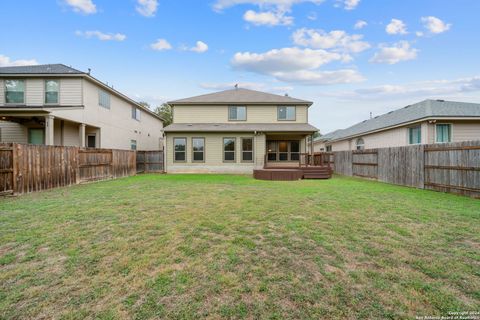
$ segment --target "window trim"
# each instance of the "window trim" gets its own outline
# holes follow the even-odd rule
[[[223,162],[226,163],[236,163],[237,161],[236,153],[237,145],[237,138],[235,137],[223,137],[222,140],[222,154]],[[225,139],[233,139],[234,143],[234,151],[233,149],[234,159],[232,160],[226,160],[225,157],[225,152],[233,152],[231,151],[225,151]]]
[[[23,105],[21,106],[27,105],[26,101],[27,93],[27,79],[23,78],[9,78],[3,80],[4,100],[5,104],[8,105]],[[24,85],[23,96],[23,101],[22,103],[12,102],[7,102],[7,89],[6,82],[10,80],[18,80],[23,81]]]
[[[187,149],[188,145],[188,141],[187,137],[173,137],[172,141],[173,143],[173,162],[178,163],[186,163],[187,161],[187,153],[188,155]],[[185,160],[176,160],[175,155],[177,151],[176,151],[175,150],[175,140],[178,139],[184,139],[185,143],[185,150],[183,151],[185,155]],[[178,152],[182,152],[180,151],[178,151]]]
[[[417,125],[417,126],[408,127],[407,130],[407,135],[408,145],[417,145],[422,144],[422,127],[421,125]],[[412,143],[410,139],[410,133],[412,129],[419,129],[420,138],[418,143]]]
[[[287,105],[280,105],[278,106],[277,107],[277,121],[296,121],[297,117],[296,116],[297,114],[296,109],[297,111],[297,106]],[[289,107],[294,108],[294,118],[292,119],[280,119],[279,115],[281,114],[279,112],[281,107],[285,107],[287,108]],[[286,116],[288,113],[289,112],[286,112]]]
[[[192,137],[191,140],[191,149],[192,163],[205,163],[206,141],[205,137]],[[203,140],[203,150],[202,152],[203,156],[203,160],[195,160],[194,157],[194,153],[200,151],[194,151],[194,141],[195,139],[199,139]]]
[[[451,143],[453,140],[453,124],[451,123],[435,123],[435,128],[434,132],[435,136],[435,143]],[[448,125],[449,127],[449,141],[444,142],[442,141],[438,141],[437,129],[439,125]]]
[[[229,105],[228,108],[228,121],[234,121],[232,122],[243,121],[247,121],[247,106],[245,105]],[[235,107],[236,108],[241,107],[245,108],[245,119],[234,119],[230,118],[230,109]]]
[[[363,137],[360,137],[355,140],[355,145],[356,149],[354,150],[360,151],[365,150],[365,142]],[[359,145],[358,141],[361,140],[363,143]]]
[[[300,160],[301,148],[303,139],[292,139],[288,140],[270,140],[266,141],[266,146],[267,162],[293,163],[298,163]],[[299,159],[297,160],[292,160],[291,157],[292,153],[291,148],[291,143],[293,142],[298,142],[299,146],[299,151],[297,152],[292,152],[299,155]],[[280,152],[279,143],[281,142],[286,142],[287,144],[287,152]],[[275,145],[275,151],[273,152],[269,152],[268,149],[268,143],[272,141]],[[286,153],[287,155],[287,160],[280,160],[280,154]],[[269,154],[275,154],[276,159],[274,160],[269,160],[268,157]]]
[[[255,153],[254,152],[254,141],[255,141],[254,137],[241,137],[241,143],[240,147],[241,157],[240,159],[242,163],[253,163],[255,158],[254,157]],[[246,139],[250,139],[252,142],[252,150],[250,151],[244,151],[243,148],[243,140],[245,140]],[[252,156],[252,160],[244,160],[243,157],[243,153],[246,152],[251,152]]]
[[[60,105],[60,97],[61,87],[61,83],[60,79],[50,78],[45,78],[44,81],[44,104],[47,105]],[[58,84],[57,98],[57,102],[55,103],[48,103],[47,100],[47,81],[56,81]]]

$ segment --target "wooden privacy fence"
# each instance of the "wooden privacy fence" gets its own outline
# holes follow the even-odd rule
[[[343,175],[364,177],[389,183],[446,192],[458,193],[470,196],[480,197],[480,141],[466,141],[466,142],[426,145],[421,145],[363,150],[333,152],[333,164],[334,172]]]
[[[163,151],[137,151],[136,160],[136,167],[137,173],[159,173],[164,171],[164,155]]]
[[[90,181],[116,178],[136,174],[136,151],[107,149],[83,149],[76,147],[29,145],[10,143],[0,145],[0,194],[20,194],[38,191]]]

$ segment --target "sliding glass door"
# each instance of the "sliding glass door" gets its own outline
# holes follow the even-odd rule
[[[295,161],[299,161],[300,155],[300,140],[267,140],[267,160],[271,162],[282,162]]]

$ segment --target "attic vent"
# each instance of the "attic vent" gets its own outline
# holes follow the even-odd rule
[[[408,108],[412,106],[410,105],[408,105],[403,108]]]
[[[395,111],[391,111],[386,114],[390,114],[394,112]]]
[[[436,101],[440,102],[444,102],[446,101],[442,99],[438,99]]]

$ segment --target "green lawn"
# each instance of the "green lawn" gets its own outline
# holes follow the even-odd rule
[[[460,196],[413,189],[351,178],[337,177],[327,181],[316,180],[291,182],[258,181],[246,176],[206,175],[142,175],[129,178],[59,189],[15,198],[0,199],[0,319],[37,318],[77,319],[156,318],[180,319],[219,318],[277,319],[292,318],[336,318],[340,319],[403,318],[426,315],[446,315],[450,311],[480,311],[480,201]]]

